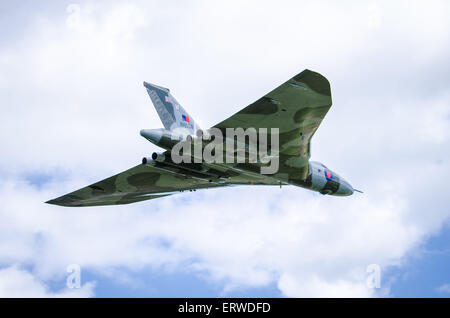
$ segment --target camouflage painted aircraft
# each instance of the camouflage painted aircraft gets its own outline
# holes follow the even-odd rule
[[[266,175],[260,173],[261,163],[174,163],[170,156],[172,147],[187,135],[194,137],[199,128],[193,119],[170,93],[169,89],[144,82],[145,87],[164,126],[160,129],[144,129],[139,133],[149,141],[166,150],[164,153],[153,153],[151,158],[144,158],[141,164],[118,174],[78,190],[46,202],[52,204],[73,207],[127,204],[166,196],[179,192],[228,186],[245,185],[293,185],[309,189],[324,194],[339,196],[349,196],[356,190],[348,182],[319,162],[310,161],[310,141],[332,104],[330,85],[327,79],[318,73],[309,70],[305,70],[283,84],[227,119],[213,126],[225,132],[225,128],[279,128],[279,167],[277,173]],[[180,136],[178,140],[172,136]]]

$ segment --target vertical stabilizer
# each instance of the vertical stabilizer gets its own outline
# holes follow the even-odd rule
[[[193,119],[171,94],[169,89],[145,82],[144,85],[163,124],[167,130],[185,135],[194,135],[199,128]]]

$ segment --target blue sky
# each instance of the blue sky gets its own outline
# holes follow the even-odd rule
[[[450,236],[449,226],[447,224],[439,234],[427,240],[422,248],[421,248],[414,254],[410,256],[408,262],[404,267],[391,269],[387,275],[387,278],[395,279],[391,287],[391,292],[393,296],[400,297],[449,297],[448,292],[438,290],[443,281],[450,281],[450,275],[448,270],[450,259],[450,252],[448,243]]]
[[[277,6],[269,1],[227,2],[196,1],[182,4],[159,1],[120,1],[38,2],[26,1],[19,4],[0,3],[0,95],[2,99],[0,181],[0,296],[151,297],[177,296],[314,297],[320,296],[373,297],[449,296],[449,201],[446,181],[449,177],[450,64],[449,5],[447,1],[421,2],[310,2],[286,1]],[[47,205],[43,202],[134,166],[158,148],[139,136],[139,129],[162,126],[141,81],[147,81],[167,87],[202,128],[214,125],[252,102],[305,68],[320,72],[331,81],[333,106],[312,140],[312,160],[323,162],[365,193],[346,198],[325,197],[296,187],[247,187],[198,191],[126,206],[70,209]],[[81,265],[81,289],[66,289],[67,265]],[[372,263],[381,266],[381,289],[368,289],[366,268]]]

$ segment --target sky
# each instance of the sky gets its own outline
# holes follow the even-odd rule
[[[0,1],[0,111],[0,297],[377,297],[450,297],[450,201],[447,191],[450,174],[450,19],[449,1],[236,1],[22,1],[18,3]],[[312,140],[312,160],[322,162],[365,193],[346,197],[325,196],[296,187],[239,187],[189,192],[131,205],[82,208],[66,208],[44,204],[44,202],[127,169],[158,149],[139,135],[140,129],[163,127],[141,82],[146,81],[170,88],[171,92],[202,128],[211,127],[254,101],[306,68],[323,74],[331,83],[333,105]],[[368,283],[373,265],[381,271],[379,289]],[[79,266],[80,286],[69,285],[72,265]]]

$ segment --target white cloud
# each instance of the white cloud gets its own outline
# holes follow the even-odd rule
[[[354,283],[348,280],[339,280],[330,282],[313,275],[309,277],[299,277],[295,275],[284,274],[279,281],[279,288],[284,291],[285,295],[288,297],[331,297],[335,298],[364,297],[371,297],[372,295],[371,290],[362,284]]]
[[[437,288],[435,289],[439,292],[444,293],[450,293],[450,284],[445,283],[441,285]]]
[[[51,279],[64,279],[67,264],[76,263],[115,279],[118,268],[124,267],[137,272],[148,267],[164,271],[187,271],[202,275],[227,290],[276,283],[284,296],[373,296],[379,294],[366,287],[366,266],[375,262],[383,268],[402,264],[406,256],[442,226],[449,216],[445,182],[449,177],[449,95],[448,85],[449,21],[440,18],[448,7],[447,1],[431,6],[419,2],[337,5],[288,2],[283,5],[252,1],[223,3],[197,2],[178,7],[160,2],[112,3],[80,2],[78,22],[74,24],[64,9],[56,16],[32,16],[33,26],[23,37],[0,49],[0,95],[2,99],[0,126],[1,157],[0,260],[2,264],[34,264],[33,276],[16,268],[8,269],[17,276],[18,292],[24,292],[21,281],[33,286],[39,293],[50,294],[44,282]],[[138,135],[139,129],[162,126],[140,82],[146,80],[170,87],[177,98],[204,127],[218,122],[261,96],[303,68],[317,70],[331,80],[334,105],[313,139],[312,156],[341,173],[366,194],[346,198],[323,197],[298,188],[241,188],[200,191],[127,206],[80,209],[67,209],[46,205],[42,202],[130,167],[155,148]],[[53,175],[53,179],[38,188],[26,180],[31,176]],[[92,293],[93,286],[87,286],[86,293]],[[390,289],[382,279],[384,291]]]
[[[78,288],[74,288],[72,289],[66,288],[57,292],[51,292],[48,287],[41,281],[40,281],[29,272],[25,270],[22,270],[16,267],[10,267],[6,268],[0,269],[0,297],[4,298],[9,297],[13,298],[18,297],[32,298],[53,297],[63,298],[70,297],[91,297],[95,295],[93,291],[95,284],[91,282],[85,284]]]

